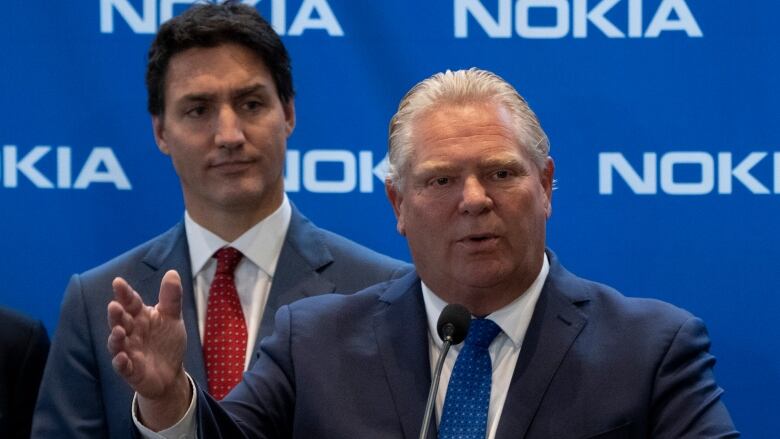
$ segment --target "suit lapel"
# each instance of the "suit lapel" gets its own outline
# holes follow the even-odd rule
[[[256,352],[263,337],[269,335],[273,332],[274,318],[277,311],[281,306],[312,295],[333,292],[336,285],[328,279],[320,275],[322,269],[333,262],[333,258],[318,229],[302,216],[295,206],[292,206],[292,213],[289,228],[282,248],[257,335],[254,348]],[[256,354],[250,361],[250,368],[257,358]]]
[[[419,280],[416,273],[411,273],[396,281],[381,299],[389,305],[375,316],[375,333],[382,363],[384,367],[392,397],[406,438],[417,438],[423,418],[428,389],[431,382],[431,371],[429,359],[429,345],[427,321]],[[434,438],[436,429],[435,421],[431,420],[429,437]]]
[[[138,286],[134,286],[147,304],[156,304],[158,300],[159,289],[163,275],[169,270],[176,270],[181,277],[183,293],[183,317],[187,334],[187,347],[184,364],[187,371],[200,386],[207,386],[206,376],[193,289],[191,265],[184,224],[181,222],[157,240],[144,257],[143,262],[149,270],[141,279]]]
[[[566,354],[586,324],[587,318],[578,307],[578,303],[588,300],[582,284],[562,267],[552,253],[548,252],[550,259],[551,269],[539,298],[522,347],[518,361],[513,374],[496,435],[496,439],[521,438],[525,437],[549,386]]]

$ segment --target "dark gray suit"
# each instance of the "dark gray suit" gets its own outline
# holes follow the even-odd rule
[[[708,353],[709,339],[701,321],[685,311],[657,300],[627,298],[607,286],[580,279],[565,270],[550,252],[550,270],[535,309],[511,380],[495,438],[500,439],[732,438],[739,436],[721,399],[722,390],[713,378],[714,358]],[[202,438],[331,439],[356,438],[387,439],[417,439],[430,381],[428,329],[419,278],[412,273],[400,279],[377,285],[350,296],[331,295],[307,299],[279,309],[274,333],[261,344],[261,359],[220,405],[199,390],[198,420]],[[430,437],[436,438],[436,428],[432,425]]]
[[[180,223],[167,232],[119,257],[83,274],[72,276],[63,301],[59,326],[54,338],[38,401],[33,427],[33,437],[51,438],[76,437],[129,437],[131,430],[130,406],[132,390],[113,370],[106,344],[109,332],[105,308],[113,296],[111,281],[115,276],[122,276],[140,293],[146,303],[156,303],[161,279],[166,270],[175,269],[181,274],[184,293],[183,315],[187,331],[188,343],[185,360],[185,368],[200,385],[206,385],[206,377],[198,328],[188,247],[184,226]],[[337,235],[318,228],[311,223],[293,206],[291,221],[279,259],[259,331],[257,341],[271,332],[275,313],[279,307],[304,297],[337,291],[345,293],[354,292],[372,284],[400,276],[411,269],[409,265],[379,254]]]

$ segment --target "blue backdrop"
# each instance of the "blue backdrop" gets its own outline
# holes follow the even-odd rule
[[[518,88],[536,111],[551,140],[558,180],[548,242],[567,267],[579,275],[611,284],[628,295],[657,297],[688,309],[707,321],[719,361],[715,371],[734,419],[746,437],[774,437],[780,390],[780,331],[774,322],[780,308],[780,238],[772,226],[780,211],[780,94],[777,25],[779,3],[712,0],[461,0],[370,2],[341,0],[265,0],[252,2],[283,36],[293,58],[298,124],[289,144],[286,179],[289,196],[314,222],[392,256],[409,259],[405,243],[395,232],[394,219],[381,184],[387,123],[402,95],[415,83],[437,71],[475,66],[497,72]],[[50,331],[56,327],[60,302],[69,274],[86,270],[163,231],[181,218],[183,207],[176,174],[154,145],[143,83],[146,51],[160,22],[188,7],[189,0],[95,0],[79,2],[9,2],[0,16],[0,94],[3,104],[0,110],[0,228],[3,232],[1,303],[43,319]]]

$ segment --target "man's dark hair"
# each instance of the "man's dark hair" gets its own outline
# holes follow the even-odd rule
[[[165,111],[165,79],[171,57],[190,48],[204,47],[209,48],[228,43],[238,44],[247,48],[261,58],[270,72],[282,103],[287,104],[294,95],[290,61],[287,51],[280,38],[267,21],[260,16],[255,8],[232,1],[227,1],[222,4],[198,4],[161,25],[149,51],[146,78],[148,97],[148,110],[152,115],[159,116]]]

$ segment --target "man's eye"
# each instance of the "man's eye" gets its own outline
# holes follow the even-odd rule
[[[187,110],[185,114],[189,117],[197,118],[203,116],[206,112],[207,110],[205,106],[198,106]]]
[[[450,183],[450,178],[448,177],[438,177],[431,180],[430,185],[435,186],[444,186]]]
[[[494,175],[496,179],[505,179],[509,177],[510,176],[510,172],[507,170],[498,170],[500,171],[496,171]]]
[[[251,100],[244,103],[244,108],[250,111],[255,111],[259,109],[263,106],[262,102],[258,100]]]

